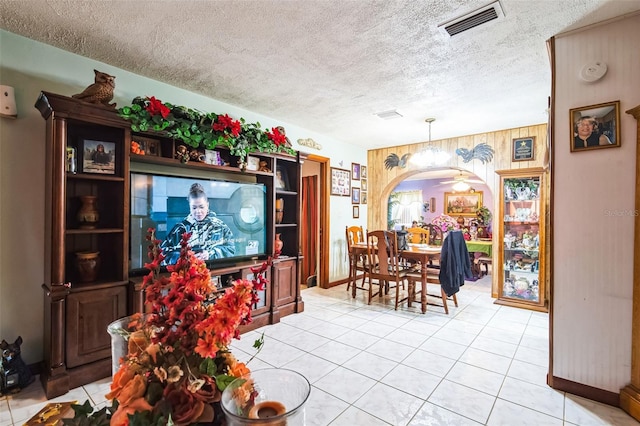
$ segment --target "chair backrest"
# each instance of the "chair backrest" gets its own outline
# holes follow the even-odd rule
[[[362,226],[346,226],[346,236],[348,251],[351,253],[353,244],[361,243],[365,243],[365,237],[364,232]]]
[[[392,231],[381,230],[367,232],[367,248],[369,264],[378,266],[372,276],[373,278],[380,277],[383,279],[398,280],[399,276],[400,264],[397,237],[396,233]]]
[[[410,242],[416,244],[428,244],[429,240],[430,230],[420,227],[412,227],[407,230],[410,235]]]
[[[427,226],[429,230],[429,245],[442,245],[443,237],[442,229],[438,226],[431,224],[429,224],[425,226]]]

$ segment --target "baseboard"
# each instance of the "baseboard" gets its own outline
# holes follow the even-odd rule
[[[330,282],[327,284],[327,288],[331,288],[339,285],[344,284],[349,282],[349,277],[348,277],[335,281]],[[363,274],[356,276],[356,281],[363,278]]]
[[[620,407],[620,394],[594,387],[553,376],[549,384],[553,389],[566,392],[592,400],[616,407]]]

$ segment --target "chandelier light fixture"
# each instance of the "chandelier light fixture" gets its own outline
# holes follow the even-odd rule
[[[425,167],[437,166],[445,163],[449,160],[451,156],[438,147],[429,146],[411,156],[410,162],[416,166]],[[436,118],[428,118],[424,120],[429,124],[429,143],[431,143],[431,124]]]

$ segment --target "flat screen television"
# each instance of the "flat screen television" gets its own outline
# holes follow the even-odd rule
[[[230,265],[243,260],[266,258],[267,249],[266,242],[266,187],[262,184],[229,181],[213,178],[174,176],[138,171],[131,173],[130,228],[130,274],[135,275],[145,273],[144,265],[148,260],[147,229],[156,228],[156,238],[162,241],[161,246],[166,257],[163,266],[175,263],[179,253],[179,243],[182,232],[192,232],[190,245],[197,256],[206,261],[210,268]],[[206,196],[194,197],[190,190],[203,190]]]

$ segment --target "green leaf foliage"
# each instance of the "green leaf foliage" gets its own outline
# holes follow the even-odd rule
[[[132,105],[123,107],[118,110],[119,115],[130,122],[131,128],[134,132],[146,132],[150,130],[163,133],[193,148],[213,149],[220,146],[229,148],[231,154],[239,157],[239,162],[244,163],[248,154],[253,152],[270,153],[283,153],[295,155],[295,150],[288,144],[276,144],[268,136],[269,131],[263,130],[259,122],[247,124],[244,118],[237,120],[240,124],[240,133],[234,134],[229,129],[221,130],[214,130],[213,126],[220,115],[212,112],[206,113],[182,106],[176,106],[167,102],[161,104],[169,110],[164,117],[161,113],[150,113],[151,98],[136,97],[132,101]]]

